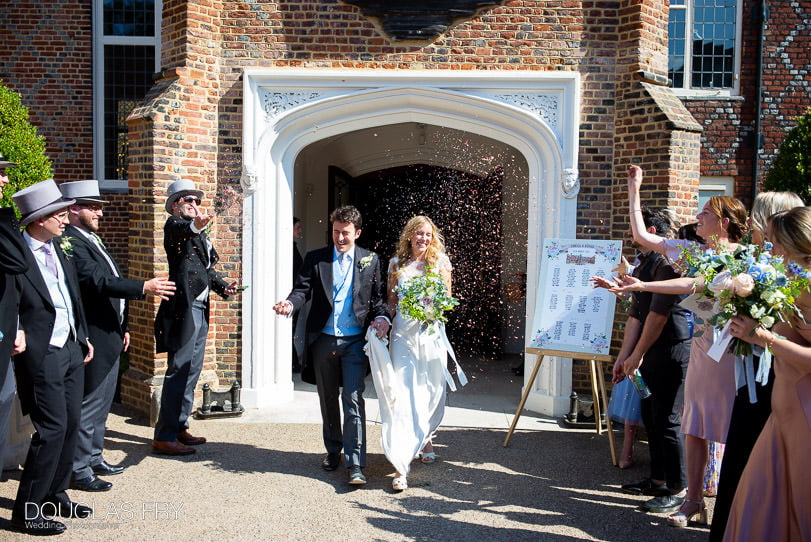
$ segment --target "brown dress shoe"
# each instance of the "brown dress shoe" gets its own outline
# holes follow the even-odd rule
[[[176,440],[174,441],[159,441],[153,440],[152,443],[153,451],[158,454],[177,456],[188,455],[194,454],[196,450],[181,443]]]
[[[205,437],[196,437],[192,435],[186,430],[178,434],[177,440],[181,443],[188,446],[198,445],[206,443],[207,441]]]

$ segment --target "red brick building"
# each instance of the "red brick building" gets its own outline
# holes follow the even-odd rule
[[[624,169],[632,161],[646,168],[648,202],[673,207],[684,220],[695,214],[700,198],[722,191],[750,203],[784,134],[811,103],[809,82],[811,3],[737,0],[499,1],[401,2],[420,13],[374,12],[365,1],[214,2],[207,0],[60,0],[46,4],[21,0],[0,4],[0,81],[21,94],[47,144],[57,182],[98,177],[109,194],[103,233],[133,278],[167,271],[162,246],[165,187],[182,176],[198,182],[218,216],[214,237],[225,271],[251,287],[239,299],[213,303],[210,349],[202,382],[241,380],[246,406],[261,406],[291,397],[288,322],[269,315],[269,306],[289,290],[292,215],[304,219],[306,250],[324,244],[328,208],[347,201],[359,205],[367,218],[365,245],[387,254],[406,212],[430,212],[446,233],[457,274],[457,291],[467,303],[456,317],[456,341],[464,352],[488,355],[523,352],[525,331],[538,285],[538,245],[544,237],[622,238],[627,228]],[[147,410],[165,367],[165,358],[155,355],[151,331],[155,304],[137,301],[132,307],[130,367],[122,382],[124,401]],[[572,372],[570,363],[546,364],[529,405],[548,413],[565,411]],[[511,295],[523,277],[528,276],[527,296]],[[583,374],[575,362],[575,387]]]

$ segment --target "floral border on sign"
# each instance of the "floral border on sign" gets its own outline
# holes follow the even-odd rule
[[[549,335],[549,330],[537,330],[533,338],[533,343],[540,347],[546,346],[552,342],[552,338],[550,334]]]
[[[610,341],[605,334],[598,334],[589,342],[593,352],[601,352],[610,346]]]
[[[596,249],[596,253],[604,258],[610,262],[615,262],[618,258],[621,250],[620,247],[613,245],[608,245]]]
[[[546,250],[546,257],[550,259],[556,258],[564,251],[559,243],[554,242],[549,244]]]

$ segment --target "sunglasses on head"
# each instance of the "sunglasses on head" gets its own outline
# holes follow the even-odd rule
[[[189,196],[185,196],[181,197],[181,200],[187,203],[194,203],[198,205],[201,203],[201,199],[195,196],[187,195]]]

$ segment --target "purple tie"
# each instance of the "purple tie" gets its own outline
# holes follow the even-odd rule
[[[47,268],[52,272],[55,277],[59,278],[58,269],[50,245],[46,243],[41,246],[41,248],[45,254],[45,263]]]

